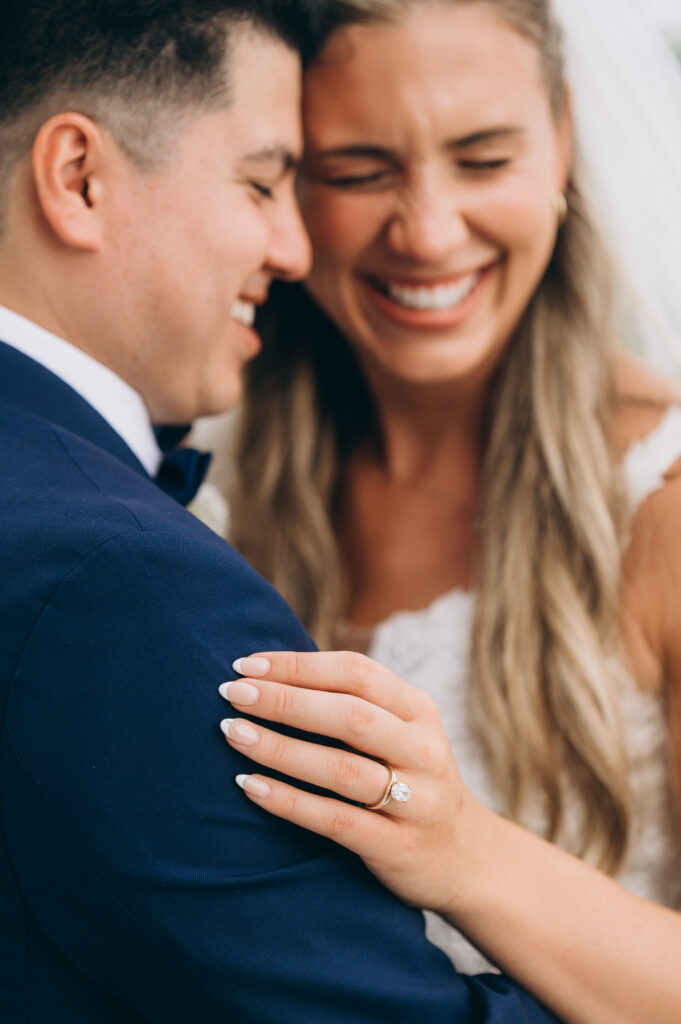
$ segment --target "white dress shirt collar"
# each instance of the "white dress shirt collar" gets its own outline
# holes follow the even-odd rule
[[[115,373],[73,345],[16,313],[0,305],[0,339],[36,361],[52,372],[75,390],[96,410],[123,439],[152,477],[157,473],[162,457],[146,406],[141,396]]]

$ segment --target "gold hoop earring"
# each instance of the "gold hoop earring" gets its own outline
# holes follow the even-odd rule
[[[560,227],[566,222],[569,207],[566,196],[561,192],[555,194],[552,200],[553,207]]]

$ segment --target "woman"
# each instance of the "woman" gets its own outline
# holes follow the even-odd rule
[[[307,74],[305,112],[308,149],[300,199],[315,249],[315,267],[305,287],[276,295],[264,352],[252,370],[242,421],[232,539],[290,601],[322,645],[360,648],[436,698],[448,738],[429,699],[388,671],[336,654],[293,662],[243,663],[249,681],[227,687],[236,710],[337,737],[359,753],[323,751],[239,721],[224,725],[230,742],[260,763],[375,809],[353,807],[258,776],[240,779],[249,796],[270,811],[334,837],[359,852],[381,879],[408,901],[433,909],[569,1022],[676,1021],[681,1007],[681,985],[674,969],[681,946],[681,917],[653,903],[681,908],[681,853],[671,776],[681,777],[681,639],[674,618],[681,590],[681,560],[676,535],[681,498],[681,418],[674,389],[616,353],[609,274],[580,186],[557,28],[542,0],[359,0],[338,6],[344,18]],[[460,967],[474,964],[462,938],[451,930],[436,937]],[[554,843],[549,845],[493,812],[501,812]],[[667,763],[670,724],[675,768]]]

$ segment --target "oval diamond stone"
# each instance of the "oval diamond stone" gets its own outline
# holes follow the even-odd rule
[[[391,796],[395,801],[406,803],[409,799],[411,795],[410,787],[406,784],[401,782],[396,782],[391,789]]]

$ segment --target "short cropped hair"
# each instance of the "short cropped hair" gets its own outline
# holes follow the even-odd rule
[[[20,0],[0,3],[0,194],[15,163],[27,153],[42,122],[62,110],[71,109],[91,117],[103,126],[137,165],[153,164],[164,148],[164,129],[172,120],[163,113],[215,108],[229,103],[229,45],[231,29],[247,25],[281,40],[307,60],[319,46],[324,0],[67,0]]]

